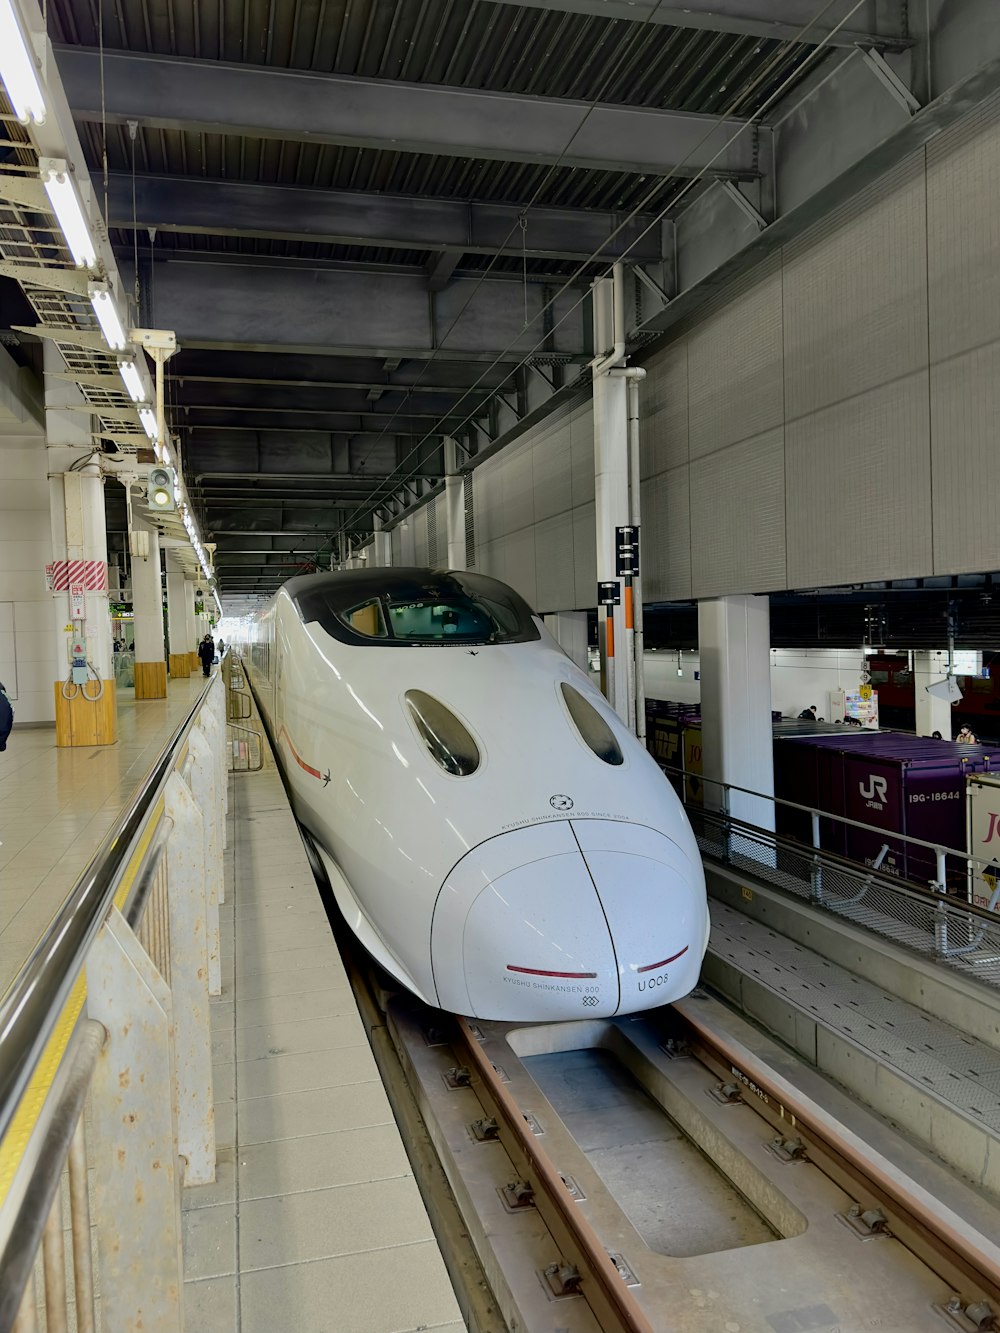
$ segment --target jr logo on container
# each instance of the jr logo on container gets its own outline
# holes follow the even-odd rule
[[[887,779],[870,773],[867,784],[859,782],[859,792],[870,808],[882,809],[887,797]]]

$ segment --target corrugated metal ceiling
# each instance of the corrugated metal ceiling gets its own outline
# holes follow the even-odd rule
[[[754,114],[781,83],[794,79],[813,48],[753,38],[527,9],[481,0],[209,0],[115,0],[100,23],[98,0],[49,0],[49,26],[52,39],[75,44],[347,74],[710,113]],[[635,174],[271,141],[232,136],[140,129],[134,147],[136,170],[322,188],[355,189],[523,204],[534,198],[539,205],[628,209],[643,199],[652,182]],[[125,127],[108,126],[107,152],[110,169],[130,170],[134,150]],[[93,165],[101,164],[104,148],[101,127],[89,125],[83,138]],[[649,206],[662,209],[678,186],[666,181]]]

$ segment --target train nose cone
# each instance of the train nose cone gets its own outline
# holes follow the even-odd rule
[[[649,1008],[686,995],[696,983],[708,934],[703,872],[667,837],[643,826],[604,820],[549,822],[509,832],[473,848],[453,870],[439,895],[432,926],[432,962],[439,1003],[446,1009],[490,1019],[536,1021],[608,1016]]]
[[[443,1008],[484,1018],[531,1021],[612,1015],[617,1009],[619,997],[617,961],[601,903],[569,822],[552,822],[506,833],[473,849],[453,870],[439,896],[432,927],[432,961],[439,1002]]]
[[[708,937],[708,917],[701,861],[693,864],[674,842],[651,828],[619,822],[594,820],[573,822],[574,831],[600,899],[615,951],[620,983],[619,1013],[630,1013],[668,1003],[689,993],[696,986]]]

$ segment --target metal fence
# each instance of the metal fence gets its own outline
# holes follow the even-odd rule
[[[222,993],[218,910],[224,891],[222,864],[226,833],[225,699],[222,680],[214,676],[92,861],[0,1003],[0,1333],[144,1330],[148,1333],[180,1333],[183,1329],[180,1188],[215,1180],[215,1148],[209,995]]]
[[[989,863],[961,851],[863,825],[858,822],[705,778],[701,779],[717,793],[718,809],[696,804],[684,790],[685,807],[703,857],[771,885],[810,904],[996,988],[1000,988],[1000,914],[947,892],[948,868],[957,860],[966,866],[966,878]],[[878,874],[878,856],[872,869],[819,849],[821,819],[880,833],[895,844],[904,843],[933,851],[938,877],[926,887]],[[810,815],[814,843],[811,847],[732,817],[728,811],[731,796],[738,793]],[[663,767],[670,776],[681,771]]]

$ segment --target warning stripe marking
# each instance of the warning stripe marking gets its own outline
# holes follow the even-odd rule
[[[317,769],[311,766],[304,761],[298,753],[286,729],[283,724],[279,733],[279,740],[282,736],[287,743],[288,747],[299,766],[305,771],[319,780],[322,780],[322,773]]]
[[[52,591],[68,591],[72,585],[82,585],[87,592],[101,592],[107,589],[107,563],[99,560],[59,560],[52,563]]]

